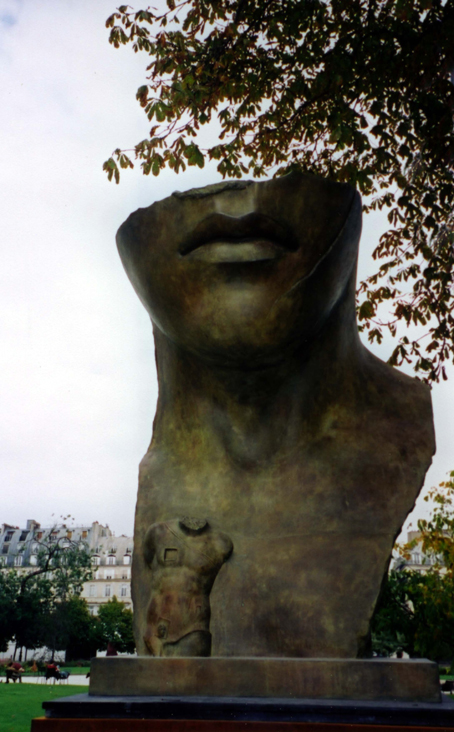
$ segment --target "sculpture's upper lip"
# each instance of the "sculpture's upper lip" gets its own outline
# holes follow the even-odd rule
[[[218,213],[211,214],[198,223],[191,233],[186,237],[179,247],[179,253],[184,256],[198,248],[216,241],[221,241],[234,246],[243,242],[263,239],[271,242],[289,251],[296,251],[298,243],[292,229],[286,224],[278,221],[262,213],[254,212],[241,217],[236,217]]]

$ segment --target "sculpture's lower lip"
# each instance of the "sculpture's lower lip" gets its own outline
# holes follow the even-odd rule
[[[272,260],[281,257],[284,252],[282,248],[271,241],[265,239],[247,240],[230,240],[218,240],[207,243],[193,250],[185,256],[185,259],[201,261],[211,263],[231,263],[254,262]]]

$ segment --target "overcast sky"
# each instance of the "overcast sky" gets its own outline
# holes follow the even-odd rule
[[[0,440],[1,503],[0,521],[22,526],[29,517],[48,525],[69,512],[78,522],[107,522],[116,533],[132,534],[139,462],[149,444],[157,393],[151,325],[124,273],[115,248],[115,231],[130,212],[179,190],[219,181],[215,168],[146,178],[137,169],[125,173],[119,187],[107,181],[101,165],[116,147],[127,148],[147,136],[149,124],[135,99],[136,89],[144,83],[146,58],[127,48],[116,50],[109,44],[104,22],[116,7],[113,0],[0,0],[0,160],[1,208],[0,329],[1,333]],[[447,471],[454,468],[451,446],[451,416],[454,412],[454,370],[450,368],[451,381],[433,389],[438,451],[426,482],[426,488],[444,479]],[[372,271],[370,256],[383,223],[377,218],[366,221],[362,243],[361,272]],[[386,360],[392,348],[390,339],[376,353]]]

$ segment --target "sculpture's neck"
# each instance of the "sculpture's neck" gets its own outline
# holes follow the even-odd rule
[[[361,350],[351,299],[347,294],[316,339],[309,345],[303,344],[290,355],[273,365],[248,371],[209,363],[178,347],[155,327],[155,335],[159,385],[159,397],[154,429],[153,446],[160,446],[192,456],[187,443],[208,450],[225,451],[226,456],[238,463],[251,463],[296,446],[301,439],[315,435],[322,425],[328,411],[354,400]]]

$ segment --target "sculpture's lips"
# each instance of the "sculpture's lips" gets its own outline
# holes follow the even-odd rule
[[[209,242],[193,250],[187,255],[188,259],[214,263],[232,263],[265,261],[275,259],[283,255],[283,251],[282,247],[275,245],[272,241],[261,239],[240,240],[224,238],[220,241]]]
[[[255,212],[241,217],[235,217],[217,213],[212,214],[201,221],[179,247],[179,253],[183,256],[191,255],[192,258],[208,261],[260,261],[266,259],[273,259],[283,254],[283,250],[296,251],[298,244],[292,230],[285,224],[263,214]]]

